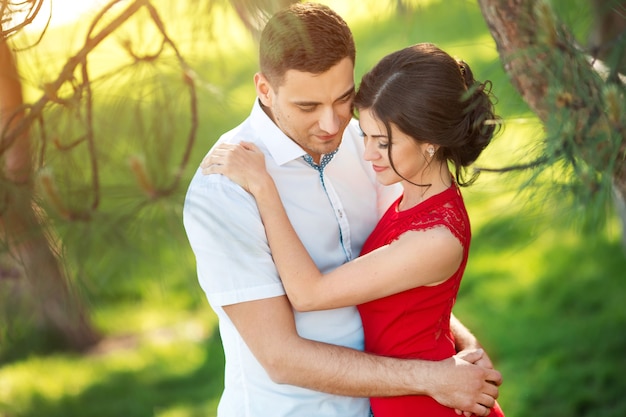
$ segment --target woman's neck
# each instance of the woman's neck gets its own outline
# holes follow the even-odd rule
[[[403,211],[411,208],[431,197],[444,191],[452,185],[452,177],[446,163],[442,162],[437,162],[432,164],[423,172],[419,183],[412,184],[407,181],[402,181],[403,189],[403,196],[398,207],[399,211]],[[436,163],[439,165],[435,167]]]

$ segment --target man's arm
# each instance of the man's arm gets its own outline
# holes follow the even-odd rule
[[[185,200],[184,224],[198,264],[199,280],[208,297],[212,297],[216,305],[221,305],[254,355],[275,382],[293,385],[341,395],[360,397],[417,394],[429,395],[444,405],[472,412],[478,415],[485,415],[497,396],[498,388],[487,381],[500,379],[499,373],[469,363],[479,358],[467,358],[467,362],[455,357],[439,362],[404,360],[376,356],[351,349],[303,339],[297,333],[293,311],[280,285],[266,241],[265,231],[252,196],[220,176],[197,177],[193,181]],[[266,296],[255,301],[242,301],[233,295],[240,289],[248,286],[247,277],[254,277],[253,286],[264,289]]]
[[[285,296],[271,298],[224,306],[225,311],[257,359],[275,382],[289,384],[339,395],[358,397],[413,395],[429,395],[445,406],[471,412],[480,416],[488,414],[498,395],[498,388],[488,381],[499,381],[501,377],[497,371],[480,367],[455,357],[437,362],[414,360],[404,360],[373,355],[347,348],[304,339],[298,335],[291,306]]]
[[[479,348],[484,354],[476,361],[471,362],[485,368],[494,369],[493,363],[475,336],[471,332],[471,331],[460,322],[453,314],[451,317],[450,324],[451,330],[455,338],[455,347],[461,359],[468,360],[464,357],[468,354],[473,352]],[[501,380],[493,382],[500,386]]]
[[[482,347],[476,338],[467,327],[463,325],[457,317],[452,313],[450,321],[450,327],[453,334],[455,338],[455,345],[457,352],[468,349],[481,349]]]

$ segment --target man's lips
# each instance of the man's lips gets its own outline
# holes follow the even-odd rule
[[[317,138],[325,142],[331,141],[335,139],[338,136],[335,134],[331,135],[316,135]]]

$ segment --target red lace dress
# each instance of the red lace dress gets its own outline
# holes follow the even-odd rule
[[[406,231],[424,230],[440,226],[448,228],[461,243],[464,249],[463,259],[457,271],[447,281],[435,286],[422,286],[357,306],[363,321],[366,351],[386,356],[405,358],[417,358],[429,360],[442,360],[455,354],[454,339],[450,329],[450,317],[467,261],[471,235],[469,219],[458,187],[454,183],[450,188],[405,211],[398,211],[399,198],[385,213],[365,243],[361,253],[363,255],[395,240]],[[429,417],[442,416],[458,417],[453,409],[442,406],[429,396],[405,396],[403,397],[371,398],[371,406],[375,417],[425,416]],[[489,416],[503,416],[502,411],[496,405]]]

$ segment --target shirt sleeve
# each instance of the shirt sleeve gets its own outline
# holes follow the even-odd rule
[[[284,295],[285,293],[272,259],[264,228],[254,198],[240,187],[223,176],[215,174],[206,176],[198,171],[192,181],[185,199],[183,214],[183,221],[190,244],[195,255],[199,282],[212,306],[221,306]]]

